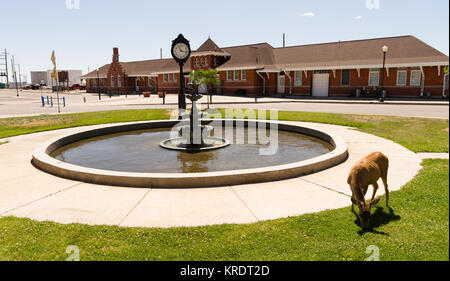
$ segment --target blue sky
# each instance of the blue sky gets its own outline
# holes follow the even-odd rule
[[[282,46],[282,34],[286,33],[287,45],[294,45],[404,35],[414,35],[447,55],[449,54],[449,0],[370,0],[371,5],[367,6],[367,0],[235,0],[222,1],[202,0],[181,1],[117,0],[80,0],[79,9],[67,9],[65,0],[0,0],[0,6],[7,11],[2,14],[2,21],[6,28],[1,29],[0,50],[6,49],[15,56],[16,64],[21,64],[21,73],[29,76],[29,70],[43,70],[51,68],[50,54],[53,49],[56,53],[58,68],[82,69],[85,74],[89,66],[91,70],[111,61],[112,47],[119,47],[122,62],[127,61],[158,58],[161,47],[165,58],[170,56],[170,42],[181,32],[191,41],[194,50],[210,36],[221,47],[263,42],[267,42],[276,47]]]

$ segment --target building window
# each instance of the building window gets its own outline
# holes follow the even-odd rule
[[[168,74],[164,74],[163,77],[163,81],[166,82],[168,81]]]
[[[302,71],[295,71],[294,78],[294,85],[297,86],[302,86]]]
[[[421,78],[422,74],[420,70],[412,70],[411,73],[411,78],[410,85],[413,86],[420,86],[421,82]]]
[[[246,70],[242,70],[241,73],[241,80],[245,81],[246,79]]]
[[[176,82],[177,82],[177,74],[173,74],[173,81]]]
[[[119,75],[117,78],[118,86],[118,88],[121,88],[122,87],[121,82],[121,78]]]
[[[204,58],[202,57],[200,61],[200,65],[201,67],[204,66],[205,62],[204,63]]]
[[[115,84],[114,82],[114,78],[112,75],[110,81],[111,79],[111,88],[114,88]]]
[[[208,67],[209,61],[207,57],[205,59],[205,66]]]
[[[397,85],[400,86],[406,86],[406,82],[407,72],[406,70],[402,70],[397,72]]]
[[[346,69],[342,70],[341,75],[341,85],[346,86],[350,85],[350,70],[344,70]]]
[[[227,71],[227,80],[232,80],[233,78],[233,71]]]
[[[239,70],[235,70],[234,73],[234,80],[239,80],[239,76],[240,72]]]
[[[171,73],[169,74],[168,75],[168,81],[171,82],[172,82],[173,78],[173,74]]]
[[[379,70],[377,69],[375,70],[370,70],[369,75],[369,86],[379,86],[379,75],[380,77]]]

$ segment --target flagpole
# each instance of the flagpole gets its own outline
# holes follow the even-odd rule
[[[57,99],[58,109],[58,113],[60,113],[60,104],[59,95],[59,91],[58,86],[59,88],[58,78],[58,74],[57,70],[56,71],[56,83]],[[57,68],[56,65],[56,61],[55,63],[55,68],[56,70]]]
[[[52,57],[52,61],[54,65],[54,75],[56,86],[57,97],[58,109],[58,113],[60,113],[60,104],[59,95],[59,91],[58,86],[59,88],[58,81],[58,77],[57,68],[56,59],[53,50]]]

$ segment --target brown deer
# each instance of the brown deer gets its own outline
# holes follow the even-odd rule
[[[354,205],[358,206],[359,210],[358,216],[362,228],[366,228],[368,227],[372,207],[379,203],[380,197],[376,199],[374,198],[379,187],[377,183],[378,179],[381,177],[384,185],[386,196],[386,206],[389,207],[388,203],[389,199],[389,193],[387,181],[387,178],[389,162],[388,158],[381,152],[375,152],[363,158],[354,165],[351,170],[347,181],[350,186],[352,193],[351,202],[352,200],[351,211],[354,212]],[[373,185],[373,194],[370,203],[366,203],[365,198],[369,185]]]

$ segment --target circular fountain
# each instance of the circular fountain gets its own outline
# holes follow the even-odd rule
[[[34,153],[32,161],[35,166],[44,171],[62,177],[85,182],[119,186],[166,188],[207,187],[272,181],[301,176],[331,167],[344,161],[348,155],[346,143],[334,134],[299,125],[298,123],[263,120],[235,119],[205,119],[206,115],[198,110],[197,101],[203,96],[195,92],[195,84],[191,83],[189,92],[186,96],[193,103],[190,113],[181,114],[181,120],[172,120],[136,122],[122,124],[102,125],[81,129],[76,133],[57,138],[46,143]]]
[[[244,136],[253,135],[252,128],[262,125],[270,126],[276,123],[278,148],[274,155],[261,155],[260,150],[267,148],[268,144],[235,142],[237,137],[227,139],[231,144],[221,149],[188,151],[168,149],[161,147],[161,141],[169,139],[172,128],[179,126],[179,120],[150,121],[103,125],[77,129],[77,133],[72,133],[49,141],[34,152],[32,162],[38,168],[46,172],[62,177],[80,181],[99,184],[119,186],[165,188],[208,187],[272,181],[301,176],[332,167],[343,162],[347,157],[347,145],[340,137],[331,132],[324,132],[298,123],[263,120],[239,120],[215,119],[214,131],[223,130],[225,136],[240,129],[244,130]],[[200,120],[204,124],[208,124],[212,120]]]
[[[214,126],[202,125],[201,119],[207,116],[206,114],[198,111],[197,105],[197,101],[202,98],[202,95],[195,92],[185,95],[192,103],[191,113],[183,113],[181,123],[185,123],[188,122],[188,124],[175,127],[179,137],[167,139],[160,143],[161,147],[172,150],[184,151],[194,153],[202,151],[223,148],[230,145],[230,141],[223,138],[211,137],[210,135],[214,130]]]

